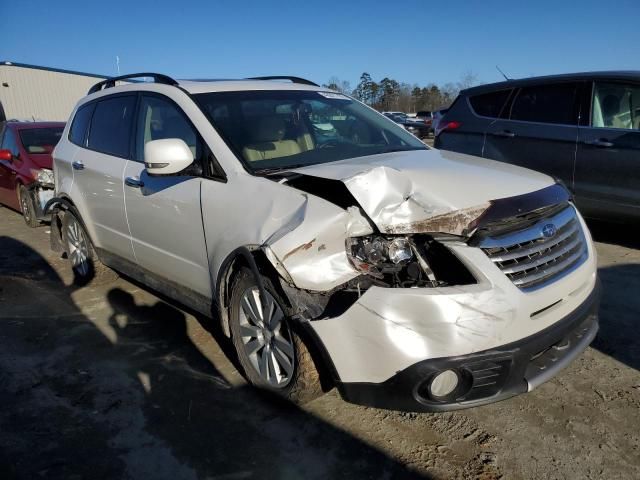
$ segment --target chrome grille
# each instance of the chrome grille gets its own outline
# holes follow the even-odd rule
[[[542,219],[526,229],[494,237],[487,237],[480,242],[480,246],[488,256],[516,286],[524,290],[530,290],[541,287],[572,271],[586,260],[588,253],[584,235],[573,206],[569,206],[552,217]],[[547,236],[542,232],[546,229]],[[555,229],[554,235],[549,234]]]

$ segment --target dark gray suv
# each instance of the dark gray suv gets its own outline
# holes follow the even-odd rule
[[[578,206],[585,216],[615,220],[640,218],[640,72],[590,72],[513,80],[475,87],[462,91],[438,126],[435,148],[481,156],[541,171],[562,180],[573,192]]]

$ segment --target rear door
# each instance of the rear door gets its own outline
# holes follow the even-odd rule
[[[89,126],[88,139],[81,141],[85,144],[77,149],[72,160],[73,180],[71,195],[80,213],[95,246],[125,259],[133,260],[133,252],[124,209],[123,174],[127,160],[131,155],[131,133],[137,96],[133,94],[106,96],[96,102]]]
[[[640,218],[640,83],[603,81],[596,81],[592,89],[590,122],[579,128],[577,159],[575,177],[575,189],[576,201],[581,209],[587,214],[604,218],[634,216]]]
[[[495,120],[487,129],[483,154],[484,157],[537,170],[560,179],[568,186],[572,187],[578,128],[580,82],[567,82],[563,83],[527,86],[517,89],[499,119]]]
[[[167,97],[155,94],[141,94],[138,112],[134,158],[127,163],[124,176],[125,206],[136,260],[140,266],[178,288],[184,287],[205,297],[211,297],[211,287],[201,211],[200,193],[202,178],[198,171],[205,149],[198,132],[178,105]],[[149,141],[166,138],[180,138],[191,148],[196,160],[193,166],[182,174],[166,176],[151,176],[146,173],[144,162],[144,144]]]

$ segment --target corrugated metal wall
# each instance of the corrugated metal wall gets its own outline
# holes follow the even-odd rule
[[[12,65],[0,64],[0,99],[7,119],[17,118],[22,120],[67,121],[72,110],[77,102],[86,95],[90,87],[102,79],[99,78],[60,72],[28,68]]]

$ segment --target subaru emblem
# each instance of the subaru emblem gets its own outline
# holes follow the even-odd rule
[[[553,237],[556,234],[557,230],[556,226],[553,224],[546,224],[542,229],[542,233],[544,237],[549,238]]]

